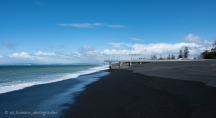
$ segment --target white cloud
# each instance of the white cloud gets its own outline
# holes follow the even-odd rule
[[[50,53],[41,51],[37,51],[35,54],[35,56],[43,56],[41,57],[46,56],[55,56],[56,54],[52,52]]]
[[[130,50],[122,49],[105,49],[103,52],[103,54],[110,55],[126,55],[130,54]]]
[[[33,63],[48,64],[57,63],[62,64],[73,63],[88,62],[92,62],[97,60],[98,58],[99,60],[100,55],[98,55],[99,53],[95,48],[88,46],[83,46],[77,51],[79,52],[67,53],[62,53],[50,52],[38,51],[33,53],[23,52],[19,52],[13,53],[7,56],[12,62],[13,63]],[[104,60],[100,60],[101,62]]]
[[[97,54],[97,52],[95,48],[91,46],[87,45],[84,46],[79,49],[79,54],[85,55],[86,56],[90,56],[96,54]]]
[[[38,51],[34,53],[20,52],[13,53],[9,55],[8,56],[9,60],[12,60],[13,62],[22,63],[38,63],[45,64],[60,63],[58,64],[63,63],[71,63],[75,62],[75,58],[74,58],[75,56],[71,54],[58,53],[52,52],[51,52]]]
[[[103,23],[74,23],[70,24],[58,24],[59,26],[73,28],[94,28],[99,27],[103,25]]]
[[[185,42],[190,43],[194,43],[199,44],[203,43],[203,42],[200,37],[191,33],[189,34],[185,37]]]
[[[79,29],[83,28],[81,29],[95,28],[101,27],[116,28],[125,28],[125,26],[124,25],[116,24],[112,25],[103,23],[72,23],[70,24],[58,24],[58,26],[72,28],[81,28]]]
[[[97,50],[93,47],[88,45],[82,47],[78,50],[79,51],[74,54],[79,56],[78,57],[77,59],[82,62],[98,62],[96,63],[100,62],[104,62],[102,61],[106,58],[105,56],[101,51]]]
[[[149,57],[153,55],[163,56],[167,56],[169,54],[173,54],[177,55],[180,49],[181,49],[186,46],[189,47],[190,50],[196,50],[202,48],[202,46],[200,45],[189,43],[173,43],[175,44],[167,43],[156,43],[154,44],[135,44],[131,46],[132,48],[132,53],[137,54],[141,54],[147,56],[145,57]],[[197,54],[201,52],[198,51],[195,51]]]
[[[32,59],[33,57],[33,56],[26,52],[21,52],[19,53],[14,53],[8,56],[12,58],[23,59]]]

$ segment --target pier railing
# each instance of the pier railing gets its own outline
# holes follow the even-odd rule
[[[130,68],[133,64],[137,64],[152,63],[167,62],[172,62],[187,61],[201,61],[199,60],[183,59],[182,60],[178,59],[174,59],[176,60],[119,60],[121,61],[115,60],[105,60],[104,62],[109,64],[109,68],[112,69],[119,69]]]

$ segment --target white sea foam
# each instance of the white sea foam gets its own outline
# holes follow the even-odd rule
[[[84,75],[94,73],[100,71],[109,69],[108,68],[108,67],[106,64],[105,66],[101,66],[90,68],[86,70],[70,73],[67,73],[63,75],[59,76],[55,78],[45,79],[46,80],[41,79],[38,81],[21,82],[13,82],[5,84],[1,84],[0,87],[0,94],[9,92],[17,90],[24,89],[24,88],[32,86],[41,84],[45,84],[61,81],[65,80],[70,79],[76,78],[82,75]]]

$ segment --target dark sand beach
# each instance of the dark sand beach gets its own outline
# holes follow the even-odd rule
[[[215,67],[216,61],[199,61],[197,62],[173,62],[153,63],[149,63],[141,65],[133,65],[132,69],[116,70],[111,70],[111,74],[102,78],[98,81],[87,86],[84,92],[77,96],[74,104],[70,105],[70,109],[65,111],[65,117],[70,118],[140,118],[216,118],[216,88],[214,87],[214,83],[216,78],[215,73]]]

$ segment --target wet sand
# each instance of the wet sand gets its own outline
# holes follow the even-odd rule
[[[98,81],[92,84],[88,85],[84,92],[80,93],[76,98],[75,103],[71,105],[69,109],[65,111],[65,117],[72,118],[70,117],[77,118],[216,118],[216,88],[211,86],[210,80],[214,82],[214,73],[209,73],[214,70],[214,61],[210,62],[206,62],[187,62],[183,64],[181,63],[167,63],[159,64],[155,63],[146,66],[146,64],[140,65],[134,65],[131,70],[112,70],[110,75],[104,77]],[[170,71],[170,76],[168,70],[162,70],[165,68],[173,69],[173,67],[178,70]],[[185,67],[194,72],[195,73],[187,73],[184,69]],[[206,67],[207,63],[213,68]],[[196,76],[197,70],[199,72]],[[173,76],[176,74],[176,77]],[[189,76],[187,75],[192,74]]]

